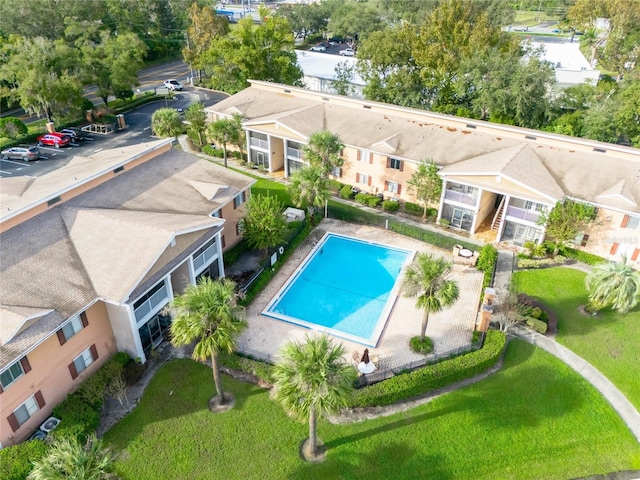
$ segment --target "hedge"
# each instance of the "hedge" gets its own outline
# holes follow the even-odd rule
[[[431,365],[426,366],[412,372],[398,375],[387,380],[354,391],[349,402],[349,407],[384,406],[431,391],[480,374],[495,365],[501,356],[506,343],[506,336],[501,332],[492,330],[487,333],[484,346],[482,349]]]
[[[100,417],[100,413],[83,400],[81,396],[77,393],[72,393],[67,396],[67,398],[53,409],[53,416],[61,419],[60,424],[49,434],[55,438],[67,438],[76,437],[83,443],[89,435],[95,432],[99,425]]]
[[[382,207],[384,211],[396,212],[398,211],[400,207],[400,203],[398,201],[390,200],[386,200],[382,202]]]
[[[273,378],[272,374],[274,366],[268,363],[243,356],[237,353],[233,354],[228,354],[223,352],[219,354],[220,362],[227,367],[252,374],[259,378],[273,384]]]
[[[48,446],[43,440],[30,440],[14,446],[7,447],[0,449],[0,478],[4,480],[25,480],[33,467],[32,462],[38,461],[46,454]]]
[[[339,193],[341,198],[346,199],[350,199],[354,196],[351,185],[344,185],[344,186],[340,188]]]
[[[563,252],[564,256],[568,258],[574,259],[583,263],[590,265],[594,265],[608,261],[602,257],[586,252],[569,248],[565,248]]]
[[[496,263],[498,256],[498,251],[492,244],[485,244],[480,250],[476,266],[476,268],[484,273],[483,285],[483,289],[490,285]]]
[[[526,325],[537,332],[542,334],[546,333],[548,326],[546,325],[548,324],[543,321],[530,316],[525,318]]]
[[[550,257],[548,258],[536,259],[518,258],[517,263],[518,268],[527,269],[533,269],[549,267],[563,265],[566,261],[566,257],[560,255],[555,256],[557,257]]]
[[[417,239],[435,246],[446,249],[452,249],[454,245],[460,245],[471,250],[477,249],[479,245],[461,241],[460,239],[451,237],[415,226],[402,223],[394,220],[389,220],[389,229],[397,233],[413,238]]]

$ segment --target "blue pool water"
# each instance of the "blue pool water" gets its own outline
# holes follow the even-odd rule
[[[375,346],[383,329],[397,294],[398,287],[396,283],[403,266],[412,258],[413,252],[363,241],[335,234],[326,234],[295,273],[262,313],[268,316],[316,329],[320,327],[331,334],[370,346]]]

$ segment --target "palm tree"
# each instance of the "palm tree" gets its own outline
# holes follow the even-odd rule
[[[330,193],[327,181],[320,166],[306,167],[293,174],[288,189],[292,202],[299,208],[306,205],[309,210],[309,214],[313,223],[315,207],[322,207],[329,198]]]
[[[280,353],[280,358],[273,370],[274,385],[273,398],[280,403],[288,414],[301,422],[308,421],[309,429],[309,437],[304,450],[310,460],[318,460],[316,424],[318,416],[328,415],[346,406],[347,399],[356,377],[355,369],[344,361],[345,349],[342,344],[335,345],[325,333],[314,336],[306,335],[304,344],[292,341],[284,346]]]
[[[177,111],[171,108],[161,108],[152,113],[151,123],[152,129],[155,135],[162,137],[175,137],[182,131],[182,122]]]
[[[216,395],[210,403],[210,407],[225,404],[225,396],[223,392],[218,357],[219,352],[224,351],[232,353],[235,346],[235,337],[245,329],[247,325],[244,315],[244,309],[236,305],[235,288],[235,283],[227,279],[213,280],[204,276],[196,285],[189,285],[183,294],[173,299],[171,306],[175,313],[175,318],[171,326],[171,343],[176,346],[187,345],[197,340],[192,356],[195,360],[204,361],[211,358]]]
[[[456,281],[448,279],[451,270],[452,262],[440,257],[434,257],[426,253],[418,253],[412,265],[406,270],[403,287],[405,297],[417,297],[416,307],[425,310],[421,328],[420,341],[424,343],[430,312],[438,313],[445,308],[453,305],[459,297],[459,288]]]
[[[241,129],[239,129],[237,121],[227,118],[223,118],[209,124],[207,131],[207,135],[210,140],[222,145],[223,153],[224,166],[227,167],[227,144],[234,144],[238,142],[238,138],[241,133]]]
[[[310,137],[308,144],[303,147],[304,158],[309,161],[310,166],[320,166],[325,177],[331,172],[333,167],[339,167],[343,165],[343,160],[341,156],[341,152],[344,147],[338,136],[326,130],[313,133]]]
[[[634,270],[628,263],[624,255],[621,262],[608,262],[595,265],[585,279],[585,284],[589,294],[590,307],[596,311],[608,306],[625,314],[640,302],[640,271]]]
[[[82,446],[76,437],[56,439],[45,456],[34,462],[34,466],[27,478],[31,480],[104,480],[116,478],[113,458],[109,452],[103,449],[102,441],[91,435],[86,444]]]

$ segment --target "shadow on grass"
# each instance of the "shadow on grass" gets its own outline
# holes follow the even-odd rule
[[[366,479],[396,479],[401,478],[405,480],[414,479],[418,480],[429,479],[449,480],[455,477],[439,465],[440,461],[436,455],[417,455],[414,449],[408,447],[407,445],[395,442],[388,442],[380,445],[371,451],[364,454],[336,457],[331,455],[331,449],[327,453],[327,460],[320,464],[303,464],[287,477],[291,480],[325,478],[332,478],[345,480]],[[399,465],[403,466],[401,471],[397,470]]]

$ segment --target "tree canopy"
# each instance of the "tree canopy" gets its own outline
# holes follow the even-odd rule
[[[265,255],[270,247],[275,247],[282,241],[284,232],[286,228],[286,222],[282,214],[283,206],[276,196],[255,194],[251,196],[246,205],[246,214],[242,222],[242,233],[250,246],[263,251]]]
[[[538,222],[546,227],[546,236],[550,238],[554,244],[554,256],[569,242],[576,238],[579,233],[592,221],[596,213],[596,208],[592,205],[567,199],[563,202],[558,202],[551,211],[541,213]]]

